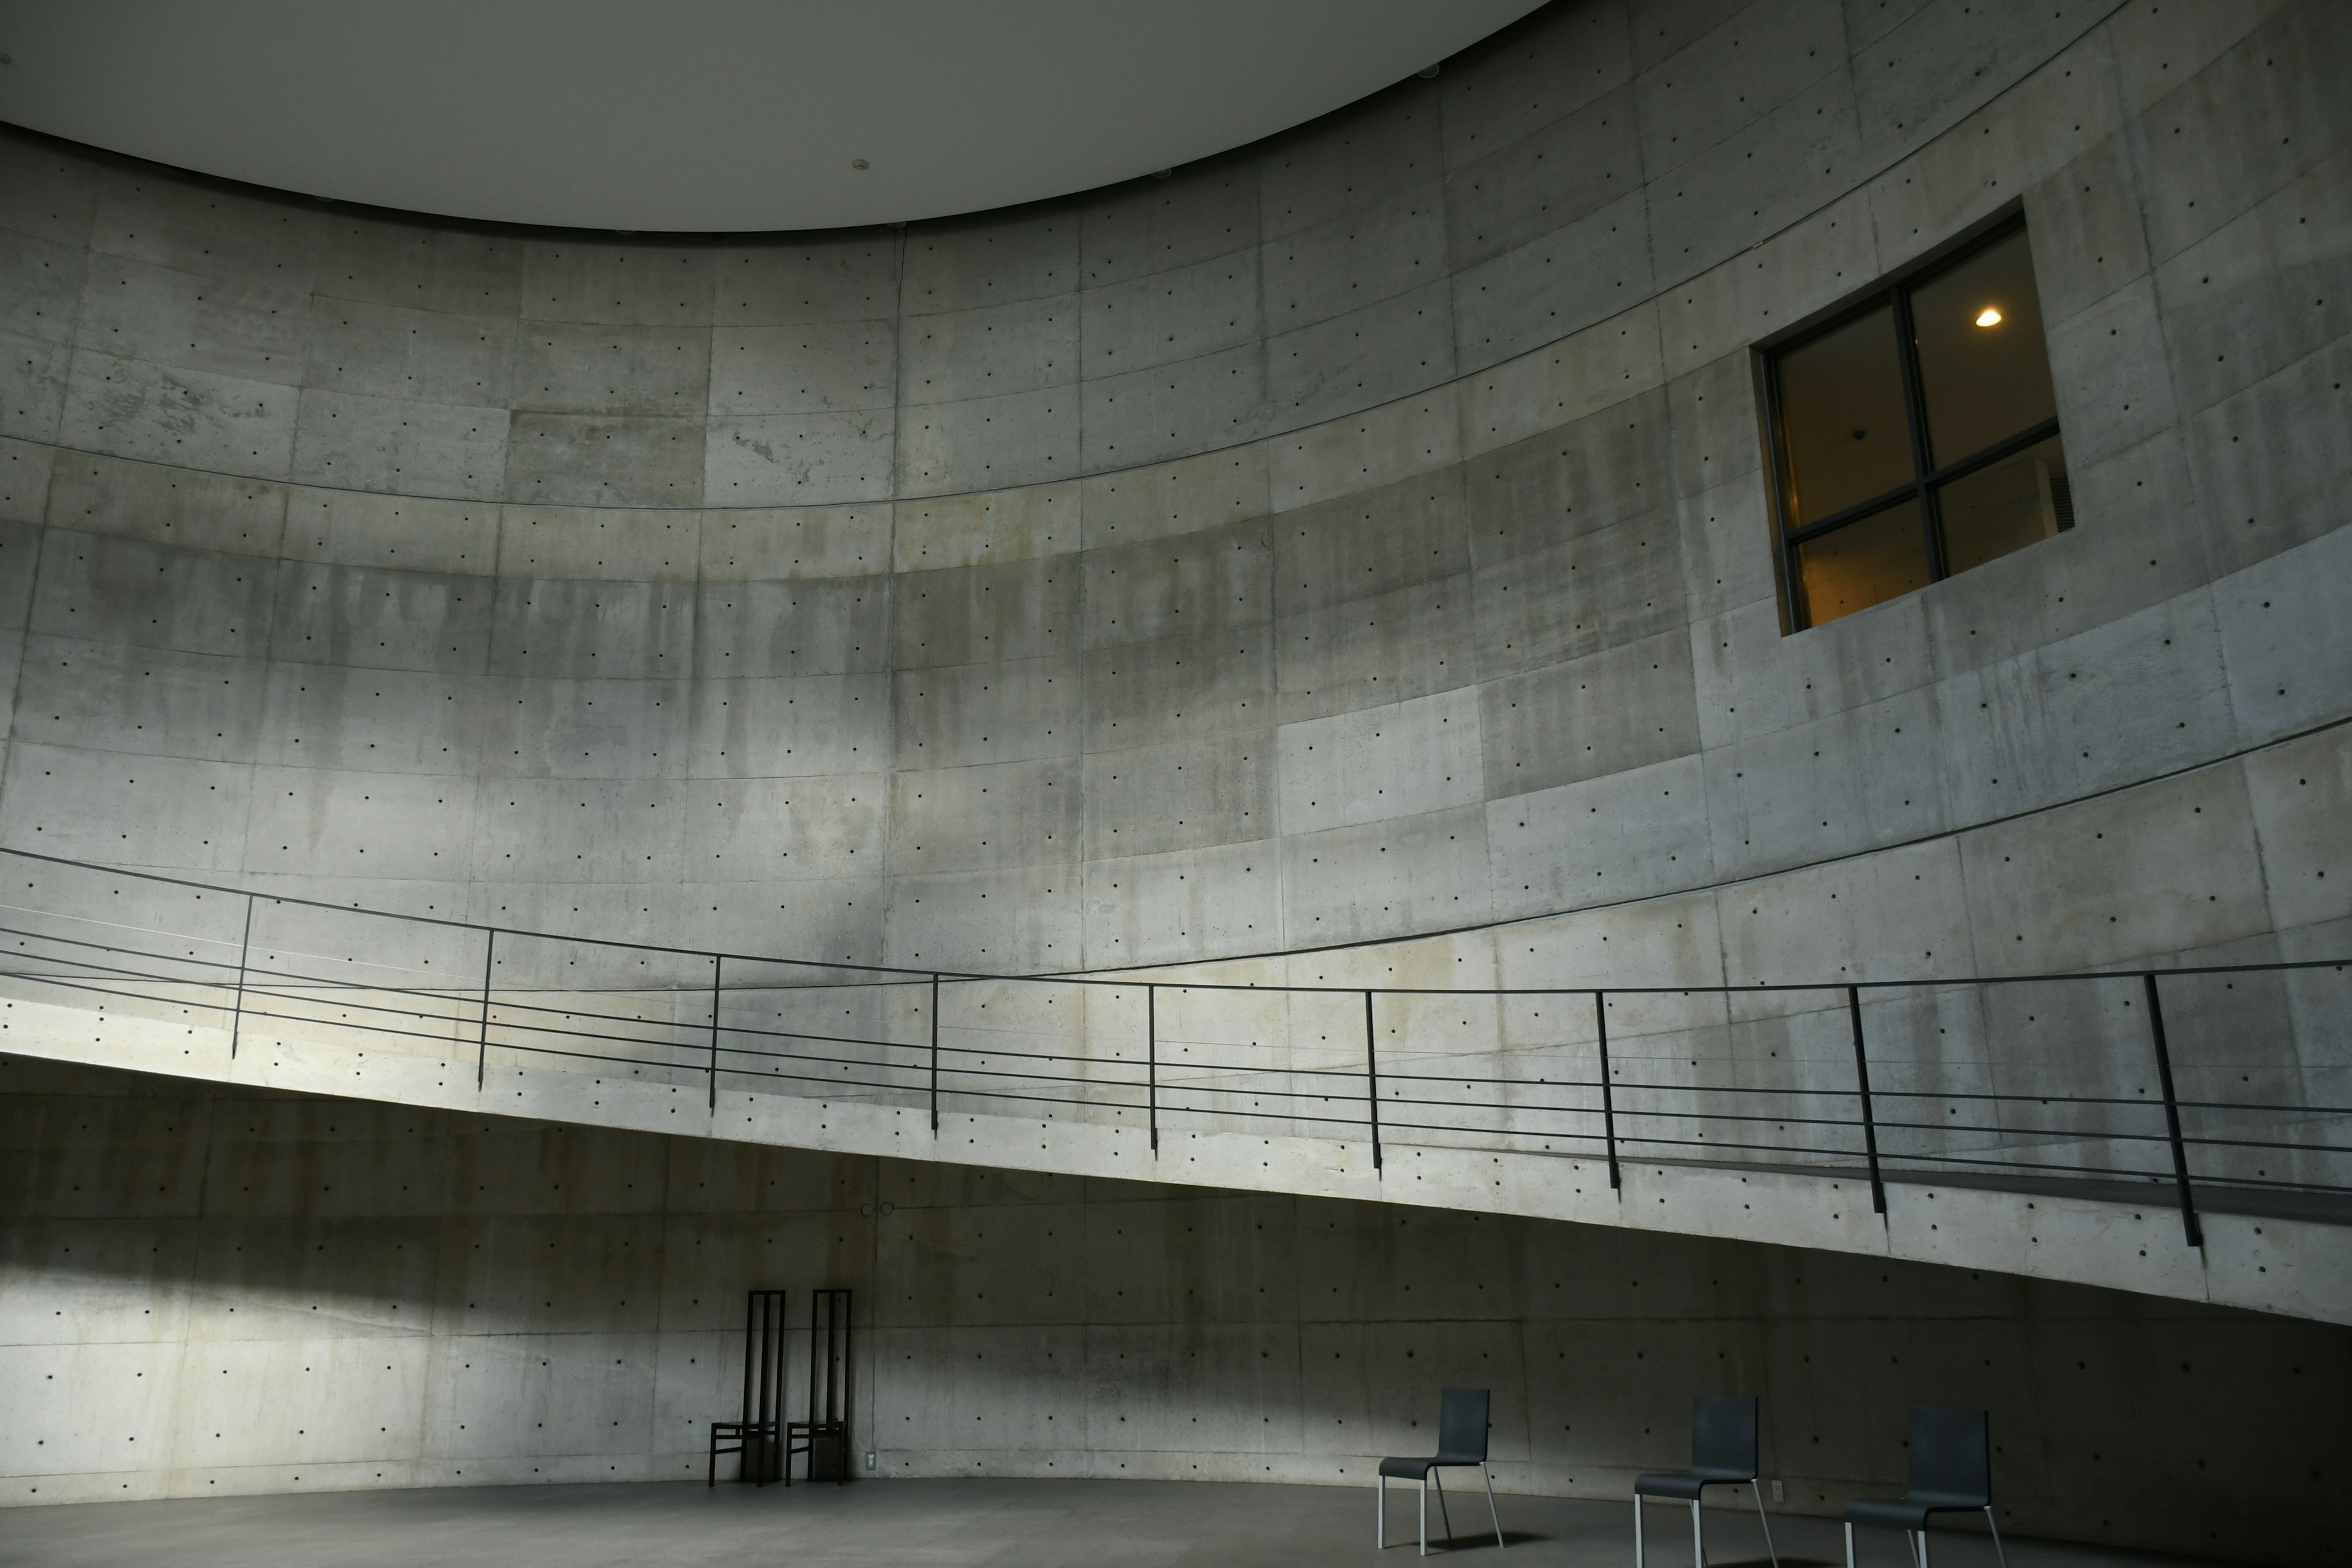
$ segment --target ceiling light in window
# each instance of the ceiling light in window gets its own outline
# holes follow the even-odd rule
[[[2004,320],[2001,312],[1997,307],[1986,306],[1975,319],[1975,324],[1981,328],[1990,328],[1999,324]]]

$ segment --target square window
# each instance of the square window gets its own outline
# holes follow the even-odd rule
[[[1832,322],[1771,352],[1767,376],[1779,517],[1795,627],[1822,625],[2071,528],[2073,512],[2026,229],[2015,222],[1955,257],[1865,299]]]

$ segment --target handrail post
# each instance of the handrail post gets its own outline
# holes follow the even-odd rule
[[[1614,1121],[1605,1008],[1605,993],[1596,989],[1593,993],[1596,1017],[1600,1076],[1610,1184],[1612,1190],[1621,1190],[1621,1175]]]
[[[1864,1131],[1874,1213],[1884,1215],[1886,1210],[1869,1083],[1858,984],[1846,986]]]
[[[478,1091],[484,1088],[486,1074],[487,1037],[490,1013],[490,994],[497,928],[493,927],[487,931],[484,972],[481,992],[479,1033],[478,1038]]]
[[[1148,1109],[1150,1150],[1156,1158],[1160,1144],[1157,1113],[1156,1055],[1156,984],[1147,984],[1147,1067]]]
[[[241,939],[240,956],[235,996],[230,1052],[232,1062],[236,1058],[241,1036],[242,1003],[247,973],[254,896],[247,893],[243,935]]]
[[[2156,973],[2150,971],[2143,974],[2154,1052],[2158,1068],[2179,1201],[2187,1243],[2192,1247],[2202,1248],[2201,1225],[2194,1201]]]
[[[939,1129],[940,1003],[940,976],[934,972],[930,980],[929,1031],[930,1037],[929,1082],[929,1105],[930,1130],[936,1138]]]
[[[1378,1110],[1378,1089],[1376,1043],[1373,993],[1368,989],[1364,992],[1368,1086],[1368,1109],[1373,1163],[1377,1173],[1382,1170],[1383,1157]]]
[[[719,1042],[720,1025],[721,979],[723,968],[723,955],[714,953],[711,997],[711,1016],[709,1028],[709,1108],[715,1117],[717,1082],[719,1068]]]

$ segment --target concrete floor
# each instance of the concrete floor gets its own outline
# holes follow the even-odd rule
[[[1125,1481],[946,1479],[761,1489],[677,1483],[466,1489],[79,1505],[10,1510],[0,1528],[0,1563],[60,1565],[163,1563],[180,1568],[258,1568],[294,1563],[536,1565],[777,1563],[967,1565],[1311,1564],[1371,1562],[1370,1498],[1361,1489],[1266,1485]],[[1620,1503],[1508,1497],[1499,1500],[1513,1563],[1527,1568],[1546,1564],[1626,1564],[1633,1555],[1628,1506]],[[2012,1568],[2076,1568],[2204,1561],[2011,1540]],[[1784,1568],[1842,1562],[1837,1525],[1823,1520],[1783,1516],[1773,1522]],[[1719,1568],[1766,1562],[1754,1521],[1710,1510],[1709,1556]],[[1653,1563],[1682,1568],[1687,1514],[1662,1507],[1652,1514]],[[1994,1563],[1989,1541],[1939,1535],[1935,1558],[1948,1568]],[[1412,1558],[1412,1495],[1391,1490],[1391,1563]],[[1496,1551],[1465,1532],[1486,1514],[1475,1498],[1456,1500],[1465,1552]],[[1868,1542],[1862,1562],[1887,1566],[1906,1561],[1897,1536]]]

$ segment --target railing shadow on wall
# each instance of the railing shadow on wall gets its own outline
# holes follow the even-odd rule
[[[352,1062],[425,1058],[485,1089],[530,1069],[604,1074],[662,1086],[715,1114],[721,1088],[910,1109],[937,1133],[942,1107],[1129,1127],[1158,1154],[1163,1131],[1237,1131],[1367,1146],[1376,1170],[1394,1145],[1461,1147],[1601,1160],[1615,1187],[1628,1161],[1865,1176],[1881,1213],[1888,1178],[2177,1203],[2189,1245],[2200,1245],[2200,1207],[2352,1222],[2352,958],[2105,972],[1716,985],[1457,988],[1313,984],[1142,975],[1002,976],[699,952],[368,910],[0,848],[0,992],[13,1004],[77,1008],[169,1033],[226,1035],[230,1057],[258,1045],[346,1052]]]

